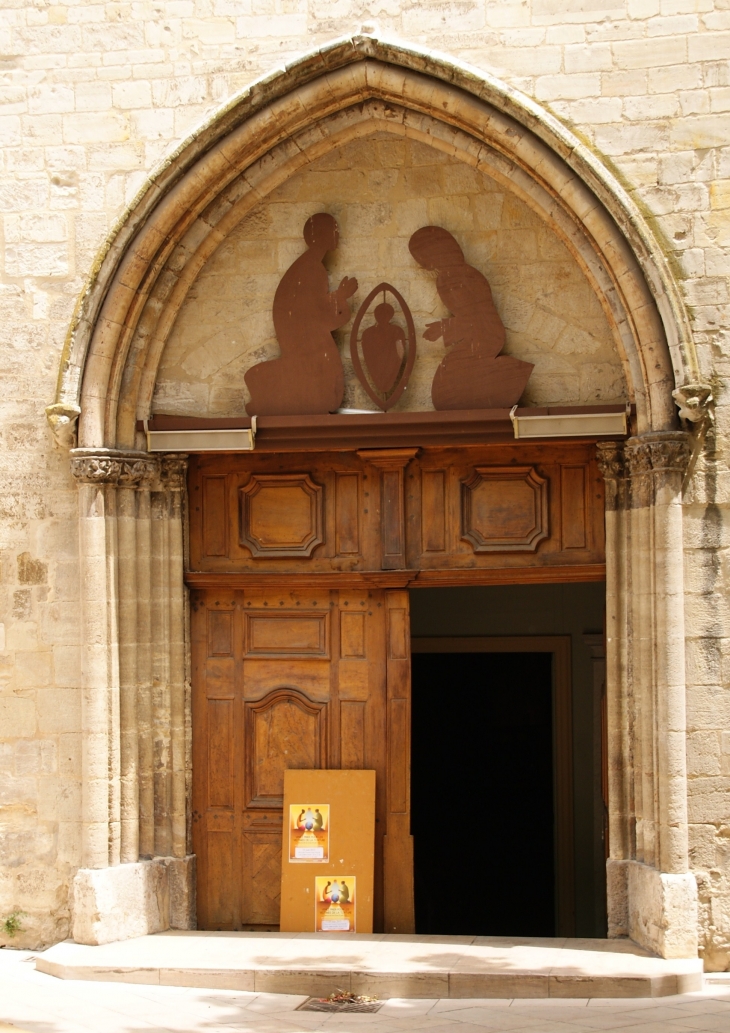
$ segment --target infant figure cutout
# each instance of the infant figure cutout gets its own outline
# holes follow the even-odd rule
[[[375,385],[384,395],[390,391],[394,384],[405,354],[405,332],[399,325],[390,323],[396,311],[389,303],[383,302],[374,309],[375,324],[364,330],[361,339],[364,358]]]
[[[415,232],[408,243],[411,253],[421,267],[438,272],[436,286],[440,299],[454,315],[428,324],[423,336],[432,342],[442,338],[449,350],[435,373],[431,393],[435,410],[459,410],[510,407],[518,402],[534,366],[515,357],[500,355],[505,343],[505,330],[493,301],[490,285],[482,273],[467,263],[456,239],[442,227],[428,226]]]
[[[280,357],[253,365],[243,376],[252,397],[246,408],[249,415],[314,415],[334,412],[341,405],[344,393],[344,373],[340,356],[331,332],[348,323],[351,313],[347,300],[357,291],[357,280],[345,276],[336,290],[330,293],[327,272],[323,263],[325,255],[338,246],[339,234],[336,220],[328,213],[317,213],[307,220],[303,233],[307,251],[294,261],[282,278],[276,291],[273,306],[273,321],[281,353]]]
[[[397,403],[406,390],[416,357],[416,335],[412,315],[406,301],[397,289],[383,281],[371,291],[360,306],[350,334],[350,354],[355,374],[364,390],[380,409],[387,411]],[[371,310],[375,321],[360,333],[363,323],[368,322],[371,307],[380,296],[382,300]],[[394,321],[397,304],[400,319],[405,323],[405,328]],[[388,295],[395,304],[385,300]]]

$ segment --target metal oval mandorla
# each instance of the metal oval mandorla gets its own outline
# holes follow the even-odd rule
[[[416,358],[416,335],[414,323],[408,304],[396,288],[385,282],[380,282],[367,296],[358,310],[350,336],[350,353],[355,373],[364,390],[380,409],[387,412],[399,401],[407,387]],[[395,314],[393,306],[386,301],[387,294],[396,300],[406,325],[406,330],[392,321]],[[382,300],[373,311],[375,321],[360,334],[360,328],[374,302],[382,293]]]

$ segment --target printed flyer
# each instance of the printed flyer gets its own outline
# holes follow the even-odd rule
[[[291,804],[289,811],[289,861],[293,863],[327,863],[329,859],[330,808],[328,804]]]
[[[315,881],[315,932],[356,932],[356,880],[354,876],[316,876]]]

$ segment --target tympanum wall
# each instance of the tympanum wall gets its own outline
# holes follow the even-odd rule
[[[536,364],[521,403],[537,405],[619,402],[628,398],[623,371],[611,325],[581,267],[549,226],[520,199],[482,172],[425,144],[378,133],[363,140],[352,142],[315,161],[259,203],[210,258],[188,294],[162,355],[153,402],[153,412],[225,416],[241,414],[249,396],[242,376],[253,363],[279,355],[271,312],[275,289],[290,263],[303,252],[302,227],[309,216],[324,209],[337,217],[341,244],[326,260],[333,289],[345,275],[357,277],[359,289],[351,301],[353,313],[376,284],[389,281],[402,293],[413,314],[418,340],[416,364],[406,392],[393,411],[432,410],[430,392],[433,375],[446,350],[443,343],[423,340],[425,323],[448,315],[435,290],[435,276],[419,267],[408,251],[408,239],[419,227],[431,224],[447,226],[464,248],[467,261],[487,276],[507,333],[506,353]],[[348,355],[351,322],[336,334],[346,368],[345,407],[373,408],[356,378]]]

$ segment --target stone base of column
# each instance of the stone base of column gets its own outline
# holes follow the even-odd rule
[[[606,863],[607,893],[607,933],[609,938],[627,937],[629,933],[628,884],[628,867],[632,862],[626,860],[608,859]]]
[[[196,856],[192,854],[182,858],[168,857],[155,859],[164,864],[167,869],[169,893],[169,929],[191,930],[196,928]]]
[[[610,862],[615,869],[618,864],[626,868],[626,901],[629,937],[641,946],[667,959],[694,958],[698,956],[698,901],[696,880],[692,874],[668,874],[636,861]],[[618,869],[609,876],[609,887],[611,876],[618,882]],[[616,931],[608,935],[621,935]]]
[[[78,943],[96,945],[159,932],[170,928],[195,929],[195,856],[191,855],[185,858],[162,857],[100,869],[80,869],[73,880],[72,937]]]

